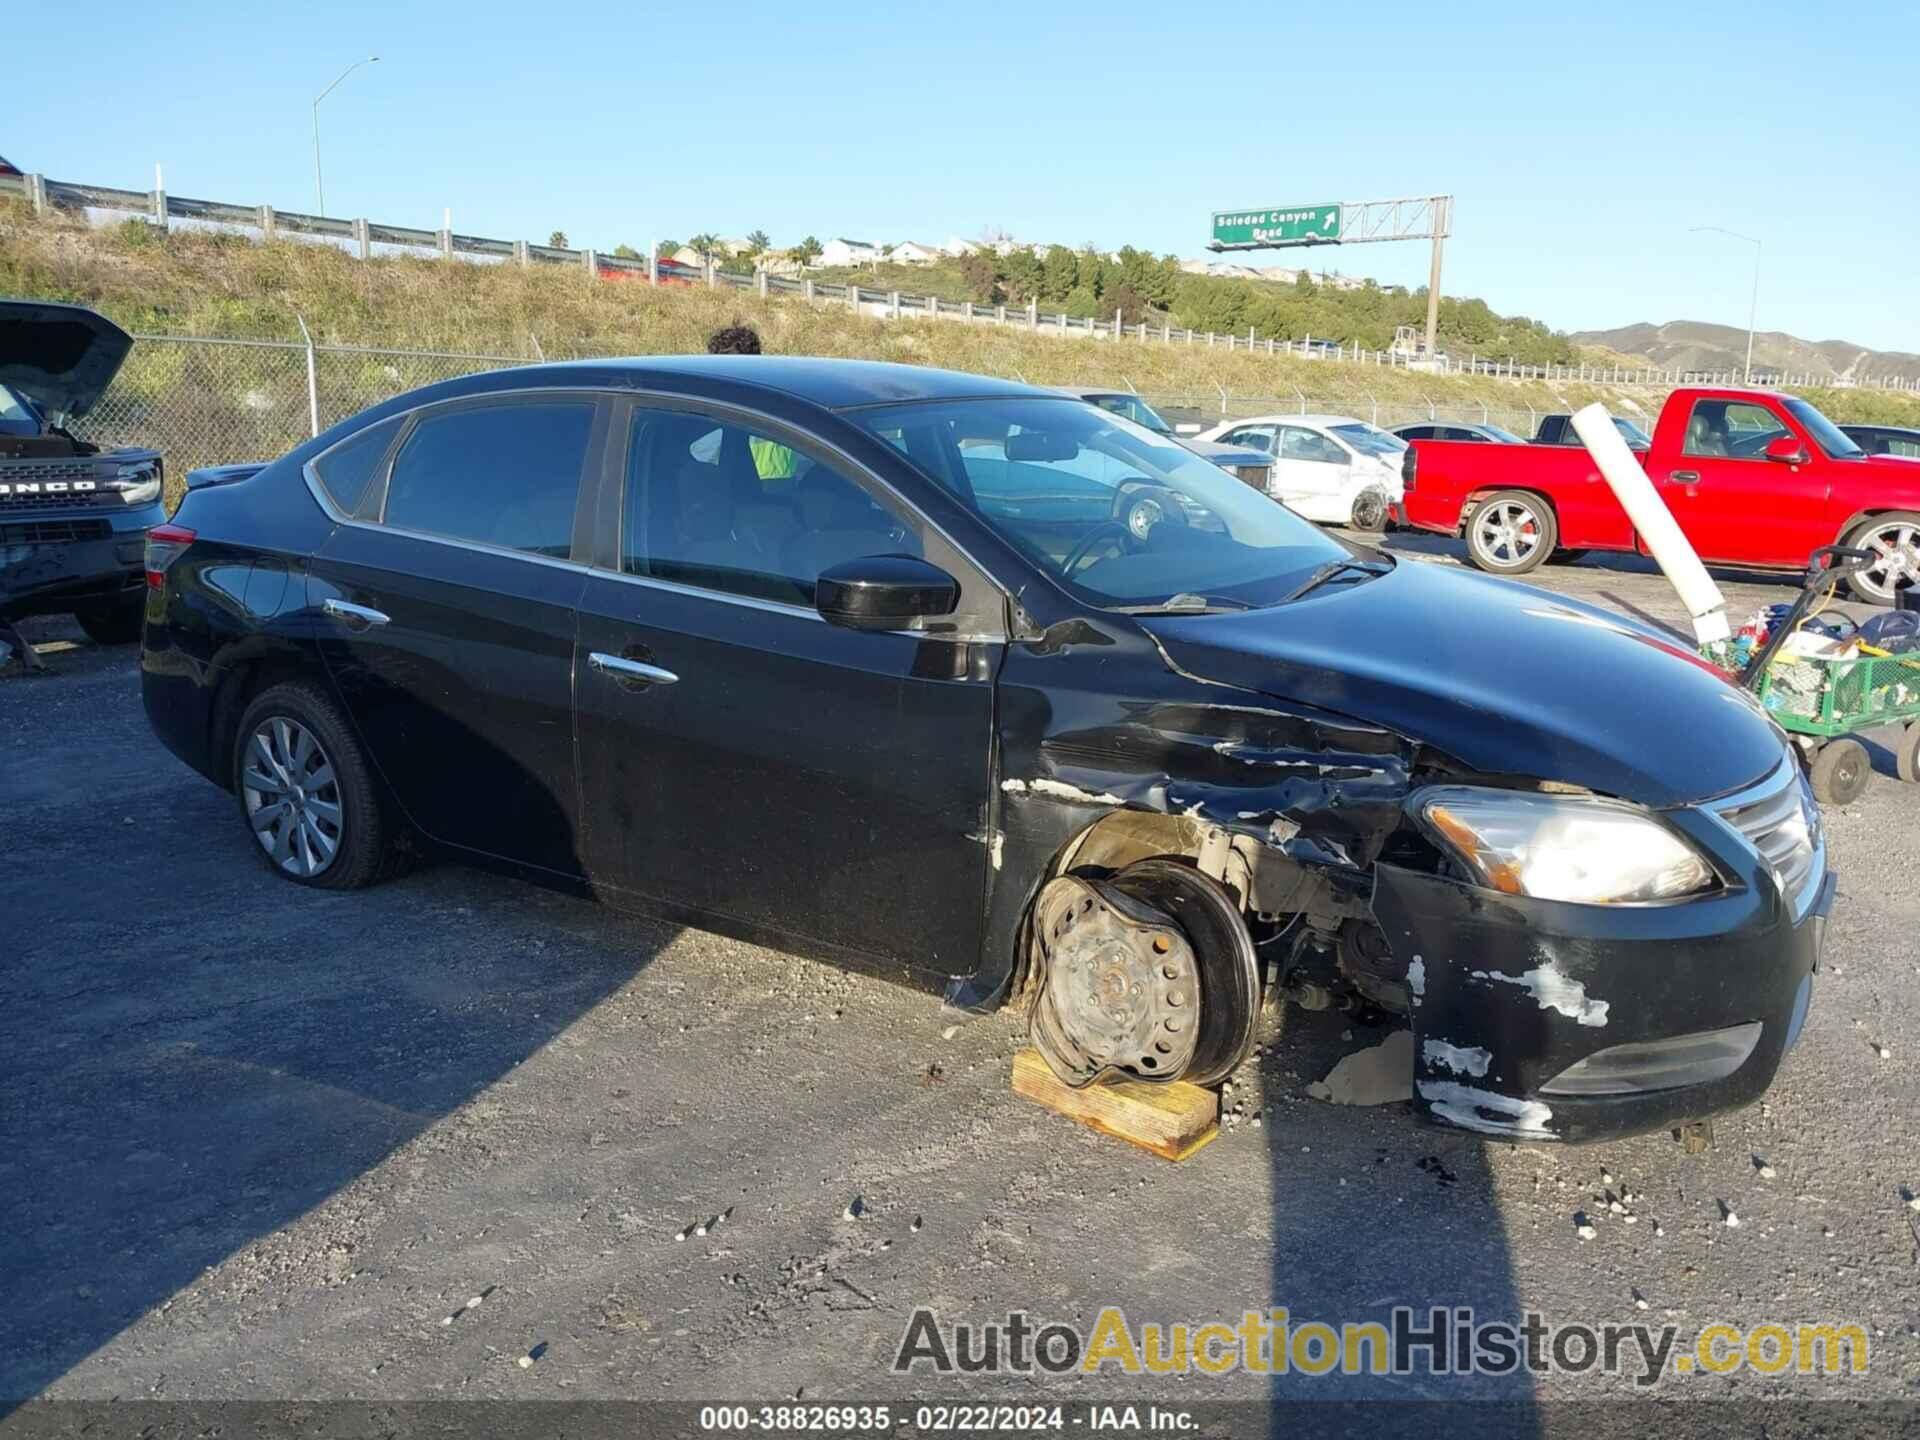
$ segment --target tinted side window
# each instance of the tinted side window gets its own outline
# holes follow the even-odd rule
[[[393,465],[383,516],[385,524],[562,558],[570,555],[574,513],[594,412],[591,401],[504,404],[451,410],[423,417],[409,435]]]
[[[621,553],[624,572],[734,594],[811,607],[818,574],[846,560],[874,554],[925,555],[918,533],[855,482],[798,450],[747,428],[688,414],[636,409],[629,446]]]
[[[1281,431],[1282,441],[1281,457],[1285,459],[1339,464],[1346,463],[1347,457],[1337,444],[1315,432],[1295,427],[1287,427]]]
[[[350,516],[357,511],[381,462],[405,418],[395,417],[368,428],[340,443],[313,462],[313,469],[327,495],[339,510]]]
[[[1450,433],[1440,428],[1431,426],[1410,426],[1396,431],[1400,438],[1410,441],[1416,440],[1454,438]]]

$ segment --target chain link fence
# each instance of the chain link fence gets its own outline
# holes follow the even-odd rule
[[[384,400],[450,378],[562,356],[493,355],[152,335],[141,335],[122,370],[82,427],[85,438],[102,445],[140,445],[160,450],[167,464],[171,498],[176,500],[186,471],[208,465],[270,459],[288,451],[314,433]],[[1543,411],[1472,404],[1384,403],[1336,382],[1282,394],[1223,391],[1146,391],[1140,397],[1188,434],[1235,419],[1271,414],[1328,413],[1355,417],[1387,428],[1422,421],[1459,421],[1498,425],[1524,437],[1533,435]],[[1132,389],[1122,380],[1113,389]]]
[[[86,439],[103,446],[136,445],[158,449],[166,461],[173,499],[187,470],[201,466],[276,458],[322,429],[388,398],[440,381],[487,370],[531,363],[535,358],[315,345],[301,343],[139,335],[126,363],[81,428]]]

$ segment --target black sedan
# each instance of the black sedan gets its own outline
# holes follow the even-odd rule
[[[1846,424],[1838,427],[1866,453],[1872,455],[1890,455],[1920,460],[1920,429],[1880,425]]]
[[[1263,982],[1344,992],[1404,1013],[1415,1031],[1414,1095],[1427,1118],[1507,1137],[1580,1140],[1676,1123],[1751,1100],[1768,1085],[1804,1019],[1830,882],[1816,809],[1784,739],[1751,700],[1660,633],[1581,604],[1460,570],[1406,562],[1331,537],[1152,430],[1078,399],[964,374],[838,361],[707,357],[544,366],[463,378],[382,403],[271,464],[196,475],[180,510],[150,540],[142,690],[152,725],[172,751],[235,795],[236,838],[290,883],[350,890],[425,856],[446,857],[930,983],[961,1008],[1022,1004],[1034,1042],[1063,1078],[1220,1081],[1248,1054]]]

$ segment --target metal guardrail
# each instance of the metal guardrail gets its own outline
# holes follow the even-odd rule
[[[983,305],[760,271],[746,275],[707,264],[705,284],[804,298],[815,303],[840,303],[889,318],[924,317],[1018,326],[1040,333],[1210,347],[1353,364],[1527,380],[1669,387],[1686,383],[1741,384],[1738,371],[1699,372],[1655,367],[1530,365],[1481,356],[1423,362],[1412,356],[1299,338],[1198,332],[1165,324],[1124,325],[1119,314],[1105,320],[1040,310],[1036,302],[1025,306]],[[615,275],[660,283],[655,261],[604,254],[590,248],[559,247],[387,224],[177,196],[163,190],[137,191],[54,180],[30,174],[0,177],[0,193],[22,196],[38,211],[50,207],[107,210],[146,216],[165,227],[174,219],[256,232],[269,239],[285,233],[340,245],[370,260],[379,246],[494,263],[577,265],[598,279]],[[1755,384],[1810,388],[1832,387],[1835,377],[1809,374],[1756,375]],[[1920,379],[1852,382],[1858,388],[1920,392]]]

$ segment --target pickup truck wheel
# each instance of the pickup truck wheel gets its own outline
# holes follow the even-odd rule
[[[1908,783],[1920,783],[1920,720],[1908,723],[1896,748],[1896,772],[1901,780]]]
[[[232,767],[241,816],[264,861],[282,877],[310,887],[344,890],[364,887],[392,871],[387,821],[365,755],[333,702],[314,685],[292,680],[267,689],[249,705],[237,728]]]
[[[1557,540],[1557,526],[1551,509],[1536,496],[1527,492],[1510,491],[1494,493],[1473,510],[1465,526],[1469,556],[1474,566],[1490,573],[1510,575],[1529,573],[1553,555]]]
[[[1920,585],[1920,514],[1909,512],[1890,512],[1872,518],[1855,529],[1845,541],[1846,545],[1875,553],[1880,558],[1856,571],[1848,579],[1848,586],[1858,598],[1880,605],[1891,604],[1901,583]]]
[[[94,643],[102,645],[119,645],[137,642],[141,639],[144,615],[143,598],[129,603],[124,602],[109,608],[76,612],[75,618],[81,629]]]

